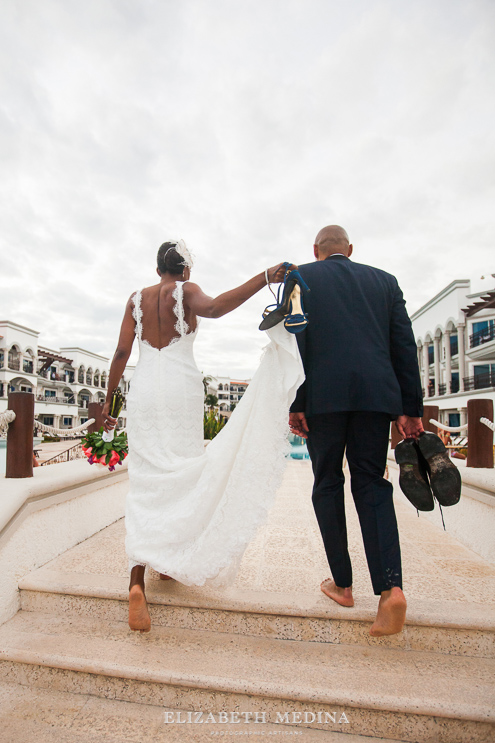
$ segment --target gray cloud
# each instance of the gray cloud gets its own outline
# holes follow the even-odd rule
[[[42,330],[41,342],[51,345],[82,345],[102,354],[112,355],[125,302],[134,289],[153,283],[155,251],[167,236],[182,235],[198,256],[193,278],[211,295],[230,288],[279,260],[309,261],[314,234],[326,223],[343,223],[355,242],[355,259],[396,273],[412,311],[454,278],[493,272],[493,169],[495,154],[493,83],[495,62],[492,37],[495,8],[489,0],[400,3],[391,1],[259,0],[242,4],[221,1],[90,0],[83,5],[75,0],[5,0],[0,10],[0,155],[2,163],[0,315]],[[265,290],[233,314],[215,322],[205,322],[197,342],[198,362],[204,370],[244,376],[254,371],[264,339],[257,329],[261,311],[272,295]]]

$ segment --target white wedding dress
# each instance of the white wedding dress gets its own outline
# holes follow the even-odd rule
[[[142,338],[141,291],[134,293],[134,315],[140,354],[128,395],[129,491],[126,503],[126,548],[130,569],[137,564],[147,565],[187,585],[229,585],[234,580],[243,553],[272,506],[286,463],[289,406],[305,376],[295,337],[287,332],[281,323],[269,332],[270,338],[259,367],[228,423],[205,449],[203,438],[204,391],[202,377],[193,357],[193,344],[198,331],[190,332],[184,319],[183,282],[177,282],[174,292],[177,336],[167,347],[157,349]]]

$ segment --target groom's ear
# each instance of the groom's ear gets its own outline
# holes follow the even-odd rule
[[[156,271],[159,277],[160,276],[161,278],[161,273],[159,269],[158,268],[157,266]]]
[[[315,259],[318,261],[319,257],[319,249],[317,245],[316,244],[313,246]]]
[[[349,246],[349,251],[347,255],[347,257],[350,257],[352,255],[353,251],[353,246],[351,243]]]

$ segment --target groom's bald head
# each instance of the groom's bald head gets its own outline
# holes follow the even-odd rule
[[[323,260],[330,256],[338,253],[349,257],[352,252],[352,246],[349,242],[349,238],[346,231],[341,227],[337,225],[332,225],[324,227],[320,230],[315,239],[314,247],[316,260]]]

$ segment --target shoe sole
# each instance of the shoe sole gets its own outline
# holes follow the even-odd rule
[[[417,510],[424,511],[430,511],[434,510],[434,501],[432,492],[428,484],[421,474],[417,451],[415,451],[413,441],[409,442],[402,442],[398,444],[395,450],[395,459],[400,468],[399,483],[401,489],[404,494]]]
[[[420,436],[417,442],[417,445],[426,462],[429,469],[429,476],[431,489],[439,504],[445,507],[454,505],[459,502],[461,494],[462,481],[460,473],[457,467],[451,462],[444,444],[436,434],[426,434]]]

